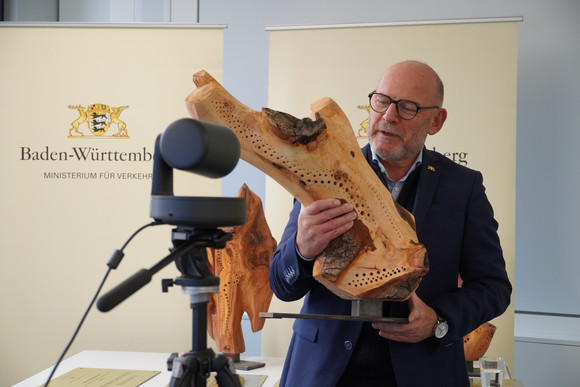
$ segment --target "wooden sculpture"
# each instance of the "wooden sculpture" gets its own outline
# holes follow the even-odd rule
[[[241,321],[244,311],[248,314],[251,324],[252,331],[256,332],[263,328],[265,320],[259,316],[259,312],[263,312],[268,310],[272,295],[268,280],[268,272],[272,256],[277,246],[277,242],[272,236],[265,218],[260,198],[244,184],[237,193],[236,197],[244,197],[246,201],[246,224],[229,228],[224,230],[233,234],[233,239],[228,241],[224,249],[208,249],[208,262],[213,274],[220,278],[219,290],[217,294],[212,295],[208,304],[208,332],[215,341],[220,352],[232,354],[240,354],[246,351],[241,326]]]
[[[429,270],[425,247],[418,242],[413,216],[395,202],[364,158],[347,117],[332,99],[324,98],[311,105],[312,118],[298,119],[288,114],[265,108],[260,112],[245,106],[232,96],[207,72],[201,71],[193,76],[197,88],[186,98],[187,106],[193,118],[226,126],[236,133],[241,143],[241,158],[263,171],[278,182],[305,206],[318,199],[336,198],[353,204],[359,216],[351,230],[332,241],[314,263],[314,277],[340,297],[353,300],[364,299],[405,300],[418,286],[421,279]]]
[[[486,322],[468,334],[464,336],[463,341],[466,361],[473,361],[477,360],[485,354],[490,345],[496,329],[495,325],[488,322]],[[458,279],[458,287],[462,287],[462,280],[460,276]]]
[[[465,355],[466,361],[473,361],[477,360],[485,354],[490,345],[496,329],[495,325],[488,322],[481,325],[473,331],[463,337]]]

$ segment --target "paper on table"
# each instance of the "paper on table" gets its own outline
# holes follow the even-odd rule
[[[244,375],[236,374],[239,376],[242,387],[260,387],[268,377],[265,375]],[[214,374],[211,374],[207,381],[207,387],[218,387],[218,385]]]
[[[110,385],[128,387],[135,387],[140,385],[160,373],[160,371],[136,370],[109,369],[87,368],[77,368],[54,379],[50,382],[50,386],[55,387],[66,387],[103,386]]]

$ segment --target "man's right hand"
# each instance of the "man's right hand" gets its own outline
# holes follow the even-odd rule
[[[301,255],[305,258],[312,259],[319,255],[327,246],[331,240],[347,231],[352,227],[357,216],[357,214],[352,205],[347,203],[342,204],[338,199],[324,199],[313,202],[308,206],[302,208],[298,218],[298,225],[296,239],[296,245]]]

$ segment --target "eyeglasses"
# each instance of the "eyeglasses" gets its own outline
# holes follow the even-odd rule
[[[373,91],[368,95],[371,109],[378,113],[385,113],[393,102],[396,106],[397,112],[402,119],[407,120],[411,120],[417,115],[420,110],[429,109],[437,109],[441,107],[439,106],[420,107],[415,102],[407,100],[394,100],[387,95],[379,93]]]

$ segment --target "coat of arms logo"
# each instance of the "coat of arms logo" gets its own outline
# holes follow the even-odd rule
[[[129,137],[125,122],[119,119],[121,112],[129,107],[128,106],[114,107],[103,104],[93,104],[86,107],[78,105],[68,105],[69,109],[77,110],[79,114],[78,118],[72,122],[69,131],[69,138],[85,137],[85,134],[79,129],[82,124],[86,123],[91,134],[98,137],[130,138]],[[117,125],[117,132],[111,135],[106,135],[107,131],[115,124]]]
[[[368,130],[368,118],[361,122],[361,124],[356,137],[359,139],[363,139],[367,138]],[[368,105],[360,105],[356,107],[361,110],[366,110],[368,114],[370,111],[370,106]]]

